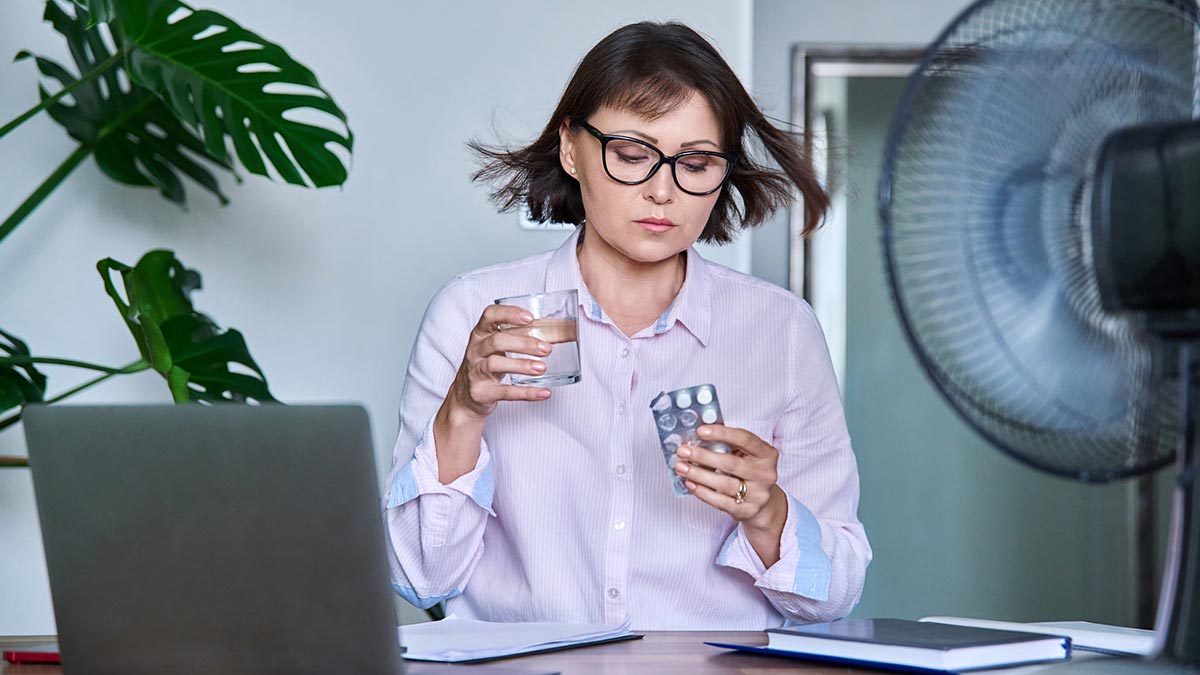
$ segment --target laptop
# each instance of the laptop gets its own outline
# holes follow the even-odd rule
[[[54,406],[27,406],[23,418],[65,674],[146,673],[401,673],[402,665],[389,579],[368,417],[357,406]]]

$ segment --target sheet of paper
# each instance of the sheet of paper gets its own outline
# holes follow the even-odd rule
[[[440,621],[407,625],[400,628],[400,641],[407,648],[404,655],[406,659],[451,662],[504,656],[619,637],[629,633],[628,623],[617,626],[594,624],[575,624],[548,622],[514,623],[490,622],[449,617]]]
[[[1073,649],[1080,650],[1095,650],[1106,652],[1136,655],[1148,655],[1153,651],[1155,644],[1155,631],[1086,622],[1054,622],[1024,623],[957,617],[935,616],[922,618],[921,621],[925,621],[1008,630],[1019,630],[1037,633],[1063,635],[1071,638]]]

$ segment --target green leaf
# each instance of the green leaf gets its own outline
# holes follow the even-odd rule
[[[0,412],[21,406],[27,403],[44,401],[47,379],[32,363],[23,365],[0,365]],[[12,334],[0,330],[0,353],[7,357],[18,356],[30,357],[31,353],[26,343]]]
[[[190,399],[217,402],[231,400],[243,402],[247,399],[258,401],[271,401],[275,400],[268,390],[264,374],[251,356],[241,333],[233,329],[220,333],[212,322],[202,315],[193,313],[173,317],[163,323],[163,335],[172,352],[174,366],[189,374],[188,386]],[[252,372],[248,373],[232,372],[228,366],[232,363],[241,364]]]
[[[217,167],[233,172],[227,159],[209,156],[200,137],[179,121],[171,109],[151,91],[136,85],[123,84],[117,74],[121,53],[114,54],[106,45],[98,27],[88,27],[87,11],[77,8],[73,16],[54,0],[46,2],[44,17],[65,39],[81,75],[77,76],[55,61],[25,52],[18,54],[17,60],[33,58],[42,76],[68,88],[98,69],[106,69],[100,76],[83,83],[71,92],[71,102],[65,99],[50,106],[47,111],[74,139],[93,150],[98,167],[112,179],[127,185],[157,188],[166,199],[186,207],[186,196],[181,176],[187,176],[224,203],[228,202],[209,167]],[[50,98],[49,92],[39,85],[42,101]],[[114,23],[110,28],[116,38],[121,33]],[[159,6],[157,0],[148,5]]]
[[[330,146],[340,146],[351,153],[354,139],[346,124],[347,118],[309,69],[295,60],[280,45],[270,42],[217,12],[196,10],[177,0],[110,0],[115,6],[131,79],[161,96],[180,119],[200,131],[209,154],[227,161],[226,139],[230,141],[242,165],[252,173],[268,176],[267,162],[289,183],[320,187],[344,184],[349,170]],[[331,120],[328,128],[296,120],[304,110],[318,111]]]
[[[98,23],[107,23],[113,20],[116,16],[116,12],[112,0],[74,0],[75,5],[90,15],[87,27],[90,28]]]
[[[201,287],[200,275],[182,264],[171,251],[155,250],[144,255],[134,268],[109,258],[102,260],[97,265],[106,289],[130,330],[144,359],[165,378],[175,402],[272,402],[276,400],[270,392],[263,372],[251,356],[241,333],[235,330],[222,330],[208,317],[194,310],[189,295]],[[113,273],[121,279],[124,295],[118,290]]]

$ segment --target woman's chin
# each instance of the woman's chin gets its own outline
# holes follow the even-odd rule
[[[627,247],[623,247],[622,253],[632,261],[644,264],[650,264],[659,263],[670,259],[679,254],[682,250],[678,243],[665,241],[641,241]]]

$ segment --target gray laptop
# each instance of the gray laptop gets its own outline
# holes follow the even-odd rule
[[[400,673],[402,667],[385,555],[385,543],[367,415],[360,407],[264,406],[190,406],[28,407],[23,417],[65,673]]]

